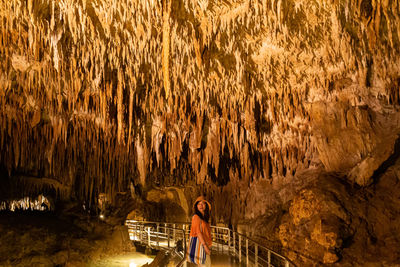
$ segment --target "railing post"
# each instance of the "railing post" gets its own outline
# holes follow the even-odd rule
[[[167,235],[168,239],[168,248],[170,248],[170,236],[168,231]],[[166,228],[166,230],[167,230],[167,229]]]
[[[173,234],[174,246],[176,246],[176,224],[173,224]]]
[[[233,251],[235,259],[237,254],[236,253],[236,232],[233,231]]]
[[[140,241],[143,242],[144,231],[143,230],[144,226],[142,224],[140,227]]]
[[[285,267],[289,267],[289,261],[286,260],[285,263]]]
[[[242,255],[241,250],[241,235],[239,235],[239,242],[238,246],[239,258],[239,262],[241,262],[242,261],[241,256],[242,256],[241,253]]]
[[[268,267],[272,266],[271,265],[271,253],[269,249],[268,251],[268,256],[267,254],[268,258],[267,261],[268,259]]]
[[[140,241],[140,227],[137,223],[136,228],[136,232],[137,240]]]
[[[185,230],[183,230],[183,235],[182,239],[183,237],[184,247],[184,255],[187,255],[185,254],[187,250],[186,238],[187,240],[188,238],[186,236]]]
[[[216,228],[216,237],[217,245],[218,247],[217,248],[219,252],[221,249],[221,241],[219,228]]]
[[[246,237],[246,266],[249,266],[249,254],[248,249],[249,251],[248,246],[248,240]]]
[[[228,229],[228,253],[230,251],[231,245],[231,231],[232,230]]]
[[[159,225],[157,222],[157,224],[156,233],[157,231],[156,236],[157,247],[159,247]]]
[[[148,232],[147,230],[148,234],[148,246],[150,247],[151,238],[150,235],[150,227],[148,227]]]
[[[189,226],[185,224],[184,227],[184,231],[187,236],[186,240],[185,240],[187,247],[189,246],[189,242],[190,236],[189,238],[190,234],[190,226]]]
[[[186,239],[182,241],[184,242],[186,247],[188,246],[186,238],[187,239],[189,239],[189,237],[185,238],[186,236],[186,225],[184,224],[183,223],[182,227],[184,235],[184,239]]]
[[[224,249],[224,236],[223,229],[220,229],[219,234],[220,238],[221,250],[223,253]]]
[[[221,236],[222,248],[222,252],[224,251],[224,247],[226,247],[226,243],[225,245],[226,239],[226,234],[227,236],[226,231],[225,229],[221,229]]]
[[[257,267],[258,265],[258,246],[259,245],[255,244],[255,266]]]

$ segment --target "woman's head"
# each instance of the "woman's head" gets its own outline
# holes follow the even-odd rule
[[[207,222],[209,221],[211,206],[211,204],[202,196],[201,196],[197,198],[194,204],[194,213],[200,217],[203,220]]]
[[[197,210],[201,212],[203,215],[204,213],[205,209],[206,211],[206,207],[208,208],[206,203],[204,202],[206,201],[198,201],[196,206]]]

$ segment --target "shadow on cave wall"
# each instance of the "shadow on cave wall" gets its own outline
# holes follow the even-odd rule
[[[376,169],[372,177],[373,179],[373,183],[376,184],[379,180],[382,175],[388,170],[388,168],[395,165],[397,161],[400,157],[400,137],[398,137],[398,138],[395,142],[394,146],[394,150],[392,154],[390,155],[388,159],[383,162],[377,170]]]

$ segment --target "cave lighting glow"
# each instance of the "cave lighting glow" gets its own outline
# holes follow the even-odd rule
[[[142,266],[148,263],[150,263],[154,260],[155,256],[147,255],[144,254],[139,252],[128,252],[130,253],[125,253],[120,255],[116,255],[103,258],[101,262],[107,263],[107,265],[100,265],[102,266],[106,266],[133,267],[137,267]]]

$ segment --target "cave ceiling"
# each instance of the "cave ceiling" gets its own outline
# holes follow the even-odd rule
[[[277,185],[287,183],[299,172],[312,168],[322,168],[327,171],[343,173],[350,182],[364,187],[372,182],[374,173],[392,154],[400,129],[399,96],[400,70],[400,1],[363,1],[247,0],[242,1],[184,0],[101,0],[0,0],[0,160],[3,180],[15,185],[27,195],[52,189],[61,198],[68,198],[72,193],[79,199],[93,199],[103,191],[111,196],[134,187],[201,185],[204,190],[210,187],[249,188],[256,183]]]

